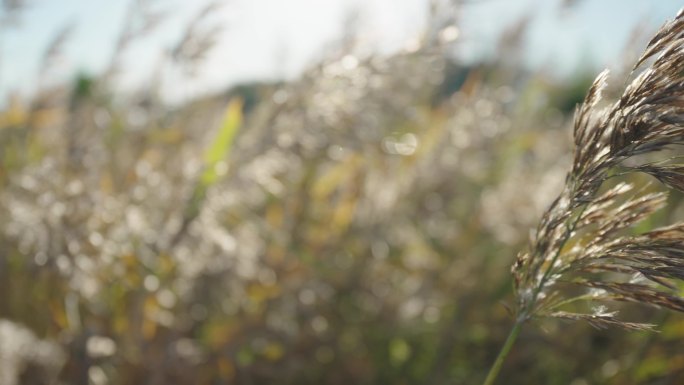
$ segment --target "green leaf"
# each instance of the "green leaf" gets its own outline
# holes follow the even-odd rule
[[[204,170],[195,186],[192,196],[185,210],[185,218],[194,218],[199,212],[201,204],[209,187],[215,183],[223,173],[219,168],[221,161],[227,158],[233,145],[235,136],[242,122],[242,108],[243,102],[241,98],[234,98],[228,103],[222,124],[214,140],[211,145],[206,151],[204,157],[205,164]]]
[[[205,153],[205,169],[201,177],[201,183],[205,188],[216,182],[220,174],[217,168],[221,161],[227,158],[230,153],[236,134],[242,122],[242,108],[243,102],[241,98],[234,98],[229,103],[221,126],[212,144]]]

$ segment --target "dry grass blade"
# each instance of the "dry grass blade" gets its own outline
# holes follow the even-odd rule
[[[684,311],[684,300],[683,298],[660,291],[646,284],[626,283],[591,281],[584,281],[577,284],[605,291],[610,294],[607,298],[614,300],[621,301],[636,302],[666,308],[677,311]]]
[[[591,86],[583,103],[576,111],[574,130],[574,161],[563,191],[543,215],[528,252],[520,253],[513,267],[518,303],[518,323],[540,315],[573,320],[583,320],[598,328],[616,326],[636,330],[650,329],[650,325],[624,322],[605,311],[586,314],[567,312],[560,309],[571,302],[607,300],[629,301],[658,306],[684,312],[684,300],[674,293],[675,286],[670,280],[684,280],[684,225],[679,224],[658,229],[635,236],[625,236],[626,231],[665,205],[668,196],[663,192],[652,192],[652,186],[647,185],[632,197],[625,196],[634,186],[622,182],[600,194],[604,184],[620,168],[620,175],[638,172],[648,173],[665,185],[684,192],[684,165],[652,163],[626,166],[622,163],[639,155],[656,152],[670,146],[684,144],[684,13],[680,12],[675,19],[665,24],[648,45],[635,68],[655,57],[651,64],[628,85],[617,102],[605,108],[599,108],[603,90],[607,83],[608,71],[602,72]],[[589,288],[589,293],[565,299],[562,283],[573,282]],[[632,283],[635,277],[644,278],[645,284]]]
[[[575,321],[586,321],[592,326],[598,329],[605,329],[609,327],[614,327],[614,326],[629,330],[636,330],[640,331],[647,330],[652,330],[656,325],[641,323],[636,323],[620,321],[615,317],[615,313],[600,314],[583,314],[564,312],[561,311],[550,314],[551,317]]]
[[[651,175],[660,181],[660,182],[678,190],[684,193],[684,165],[668,165],[664,166],[646,165],[634,168],[636,170],[641,171]]]
[[[600,243],[608,239],[613,234],[634,225],[648,217],[665,205],[667,198],[666,193],[652,193],[630,199],[618,207],[612,210],[606,209],[600,209],[596,215],[595,222],[597,229],[593,235],[593,239],[587,244],[590,246]]]
[[[671,45],[675,41],[684,37],[684,19],[683,17],[684,9],[679,11],[679,12],[675,19],[667,22],[651,40],[648,44],[647,48],[640,58],[637,61],[634,67],[636,69],[651,57],[664,49],[667,45]]]
[[[57,32],[49,43],[43,55],[40,66],[39,74],[39,78],[43,78],[52,66],[53,67],[63,53],[64,47],[69,39],[74,29],[75,25],[72,23],[68,23]]]
[[[216,24],[205,26],[210,17],[223,6],[222,1],[212,1],[205,5],[191,20],[188,24],[182,37],[171,51],[171,56],[174,60],[192,71],[199,63],[211,50],[216,44],[219,36],[224,28],[223,24]]]
[[[125,17],[123,29],[118,37],[114,50],[111,57],[108,70],[106,71],[105,78],[109,77],[116,72],[121,57],[133,42],[146,36],[161,24],[165,20],[166,14],[164,11],[156,7],[153,0],[133,0],[130,4]]]

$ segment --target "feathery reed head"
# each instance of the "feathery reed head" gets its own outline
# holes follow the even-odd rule
[[[629,182],[606,186],[609,179],[618,174],[645,173],[671,188],[684,192],[684,164],[673,163],[677,158],[655,163],[646,163],[634,156],[655,153],[674,145],[684,144],[684,9],[674,19],[665,24],[650,42],[634,69],[652,59],[651,64],[628,85],[617,102],[605,108],[600,108],[601,93],[607,82],[608,72],[604,71],[595,80],[582,104],[576,111],[574,130],[574,159],[563,190],[543,215],[527,252],[519,255],[512,269],[518,301],[518,315],[521,320],[537,317],[553,317],[574,320],[584,320],[597,327],[619,326],[628,329],[648,329],[652,325],[624,322],[602,306],[585,315],[561,310],[572,301],[631,301],[684,312],[684,299],[677,295],[673,280],[684,280],[684,222],[635,235],[625,232],[664,206],[667,193],[653,191],[651,184],[638,188]],[[561,288],[566,285],[585,287],[587,293],[564,298]]]

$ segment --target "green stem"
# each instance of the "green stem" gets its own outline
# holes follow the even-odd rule
[[[493,385],[503,365],[503,364],[519,334],[521,328],[524,321],[523,317],[518,319],[511,330],[494,363],[489,371],[487,376],[483,385]]]

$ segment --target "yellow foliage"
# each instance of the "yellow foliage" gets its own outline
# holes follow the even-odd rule
[[[247,290],[247,294],[250,300],[258,304],[263,302],[268,299],[273,298],[279,295],[282,289],[277,285],[264,285],[255,283],[248,286]]]
[[[0,129],[5,128],[17,126],[21,125],[25,123],[27,119],[27,110],[20,102],[17,98],[11,98],[8,106],[5,111],[0,112]]]
[[[231,361],[229,359],[225,358],[221,358],[218,362],[220,376],[224,379],[232,379],[235,375],[235,367]]]
[[[281,228],[283,223],[284,218],[284,214],[283,207],[278,204],[273,204],[268,207],[266,213],[266,220],[269,225],[275,228]]]
[[[346,230],[352,221],[356,210],[357,200],[355,197],[350,197],[338,204],[335,209],[332,222],[335,228],[339,232]]]
[[[215,350],[219,349],[231,340],[236,331],[235,325],[229,322],[222,321],[224,322],[213,322],[208,325],[205,330],[205,336],[206,340],[205,343],[211,348]]]
[[[265,358],[271,361],[275,361],[281,359],[284,354],[284,349],[282,345],[274,342],[275,343],[270,343],[266,346],[262,352]]]
[[[332,168],[326,173],[321,176],[314,184],[312,190],[312,195],[314,199],[320,200],[325,199],[341,185],[353,178],[362,163],[362,159],[357,156],[350,156]]]
[[[157,328],[157,324],[154,320],[155,313],[159,311],[159,306],[156,300],[156,296],[148,296],[145,300],[144,305],[142,330],[142,334],[145,339],[149,341],[156,335]]]

